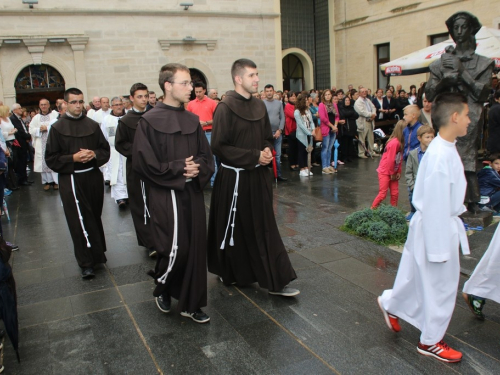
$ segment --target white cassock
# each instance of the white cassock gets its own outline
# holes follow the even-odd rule
[[[91,108],[87,113],[87,117],[91,119],[93,119],[94,116],[96,112],[95,109]]]
[[[104,110],[100,109],[97,112],[96,110],[92,118],[92,119],[97,122],[101,125],[107,116],[111,113],[111,109],[106,110],[108,111],[102,111]]]
[[[58,111],[52,111],[46,115],[38,114],[34,116],[29,126],[29,133],[31,134],[35,151],[34,160],[34,172],[41,173],[42,181],[43,184],[48,183],[54,183],[58,184],[58,174],[52,171],[45,163],[45,152],[48,135],[48,131],[44,132],[39,131],[41,126],[47,126],[47,128],[56,121],[59,115]]]
[[[111,109],[106,110],[108,111],[103,111],[102,108],[93,113],[92,119],[97,122],[98,122],[102,130],[102,124],[106,117],[111,113]],[[109,178],[107,178],[107,171],[108,163],[107,163],[100,167],[99,168],[103,174],[106,181],[109,181]]]
[[[101,126],[101,129],[110,146],[110,159],[106,165],[106,169],[104,173],[105,180],[109,180],[111,187],[111,197],[117,200],[124,199],[128,199],[128,195],[126,183],[126,167],[125,169],[126,158],[115,150],[115,137],[119,119],[122,118],[113,115],[109,115],[104,120]]]
[[[500,303],[500,232],[499,230],[500,226],[498,226],[487,250],[468,281],[465,283],[463,291],[468,294],[487,299]]]
[[[460,265],[459,260],[459,244],[462,248],[463,254],[469,254],[468,241],[463,223],[458,216],[467,210],[463,204],[467,185],[462,162],[454,144],[446,141],[438,135],[431,143],[420,163],[415,185],[412,202],[417,211],[410,222],[410,227],[393,289],[384,291],[381,297],[384,310],[408,322],[421,330],[420,343],[427,345],[434,345],[443,339],[454,310],[459,280]]]

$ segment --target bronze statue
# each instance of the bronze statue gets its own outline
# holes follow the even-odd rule
[[[467,183],[467,190],[465,199],[469,212],[477,212],[477,203],[480,199],[479,187],[476,172],[479,146],[480,122],[483,112],[483,105],[488,99],[491,89],[491,80],[494,62],[489,58],[475,54],[476,44],[475,36],[482,26],[478,19],[473,15],[467,12],[457,12],[446,21],[447,28],[457,47],[448,46],[441,58],[430,65],[430,77],[425,90],[426,98],[431,102],[440,92],[462,92],[468,99],[470,123],[466,136],[457,139],[457,149],[463,162]]]

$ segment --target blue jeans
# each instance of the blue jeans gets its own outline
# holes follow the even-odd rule
[[[282,176],[280,162],[281,158],[282,140],[282,136],[280,133],[280,136],[276,139],[275,137],[274,142],[274,149],[276,153],[275,157],[277,170],[277,175],[281,177]],[[276,132],[273,132],[273,137],[275,133]]]
[[[500,211],[500,191],[496,191],[491,197],[490,195],[490,201],[487,205],[492,208],[496,211]]]
[[[412,203],[413,191],[414,190],[410,190],[409,186],[408,188],[409,196],[410,209],[411,207],[411,212],[415,213],[416,211],[416,210]]]
[[[214,160],[214,165],[215,171],[212,177],[210,182],[212,187],[214,187],[213,186],[217,171],[217,165],[215,155],[213,156]],[[205,132],[206,136],[207,139],[209,144],[211,144],[211,132]]]
[[[331,132],[330,131],[328,135],[323,137],[321,153],[322,168],[326,168],[330,166],[330,162],[332,153],[332,149],[336,138],[336,133]]]

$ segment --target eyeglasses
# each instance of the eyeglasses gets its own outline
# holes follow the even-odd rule
[[[124,103],[121,103],[117,104],[113,104],[110,106],[122,106],[123,104]]]
[[[189,86],[193,87],[194,84],[193,81],[187,81],[179,82],[167,81],[170,82],[172,84],[178,84],[182,85],[186,87]]]
[[[84,100],[72,100],[74,101],[70,101],[69,104],[73,105],[80,104],[84,104]]]

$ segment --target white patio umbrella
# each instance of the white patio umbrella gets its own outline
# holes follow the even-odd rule
[[[409,54],[384,64],[380,65],[380,69],[385,76],[404,75],[410,75],[428,72],[430,64],[445,53],[445,48],[450,45],[455,46],[454,40],[450,39]],[[495,67],[500,70],[500,30],[489,28],[483,26],[476,35],[476,53],[483,56],[488,57],[495,61]]]

